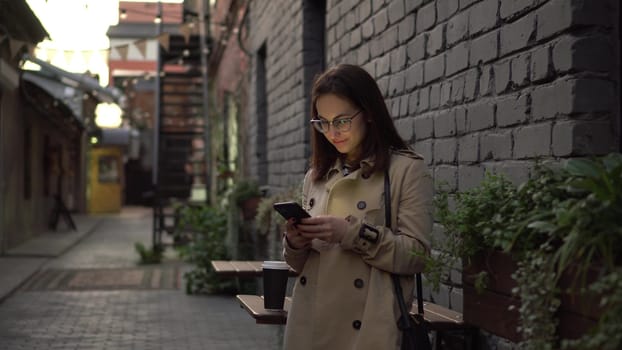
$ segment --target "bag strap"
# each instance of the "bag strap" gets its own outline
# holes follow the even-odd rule
[[[391,194],[389,172],[387,167],[384,173],[384,188],[385,210],[385,226],[392,228],[391,217]],[[399,307],[401,311],[403,320],[408,320],[409,312],[405,304],[399,276],[396,274],[391,274],[395,292]],[[423,315],[424,311],[423,306],[423,301],[421,297],[422,293],[422,282],[421,273],[416,273],[415,276],[417,299],[418,313]],[[402,322],[402,326],[406,325]],[[407,326],[410,326],[409,321]]]

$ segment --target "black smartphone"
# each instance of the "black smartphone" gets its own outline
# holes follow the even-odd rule
[[[287,220],[293,218],[298,221],[303,218],[311,217],[309,213],[302,208],[299,203],[291,201],[287,202],[281,202],[273,204],[273,208]]]

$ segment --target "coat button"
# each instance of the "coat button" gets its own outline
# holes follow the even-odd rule
[[[309,201],[309,208],[313,208],[314,204],[315,203],[314,198],[311,198]]]
[[[353,321],[352,325],[354,329],[358,329],[357,330],[361,328],[361,322],[360,320],[356,320],[354,321]]]
[[[306,285],[306,281],[307,281],[305,276],[301,276],[300,279],[301,286],[302,285]]]
[[[362,175],[363,180],[364,179],[368,179],[370,176],[371,175],[366,172],[365,171]]]
[[[358,278],[354,280],[354,285],[355,287],[361,289],[359,288],[363,288],[364,284],[363,280],[359,278]]]
[[[365,209],[366,207],[366,202],[364,201],[359,201],[357,204],[357,208],[361,210]]]

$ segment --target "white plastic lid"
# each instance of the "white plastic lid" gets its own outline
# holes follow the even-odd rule
[[[289,270],[289,265],[284,261],[264,261],[262,264],[262,268],[271,269],[276,269]]]

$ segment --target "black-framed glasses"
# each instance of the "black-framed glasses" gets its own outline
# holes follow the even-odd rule
[[[340,132],[348,132],[351,128],[352,120],[361,113],[361,109],[351,116],[347,117],[341,117],[337,118],[332,121],[329,121],[321,119],[313,119],[310,121],[316,130],[322,133],[328,133],[331,125],[336,130]]]

